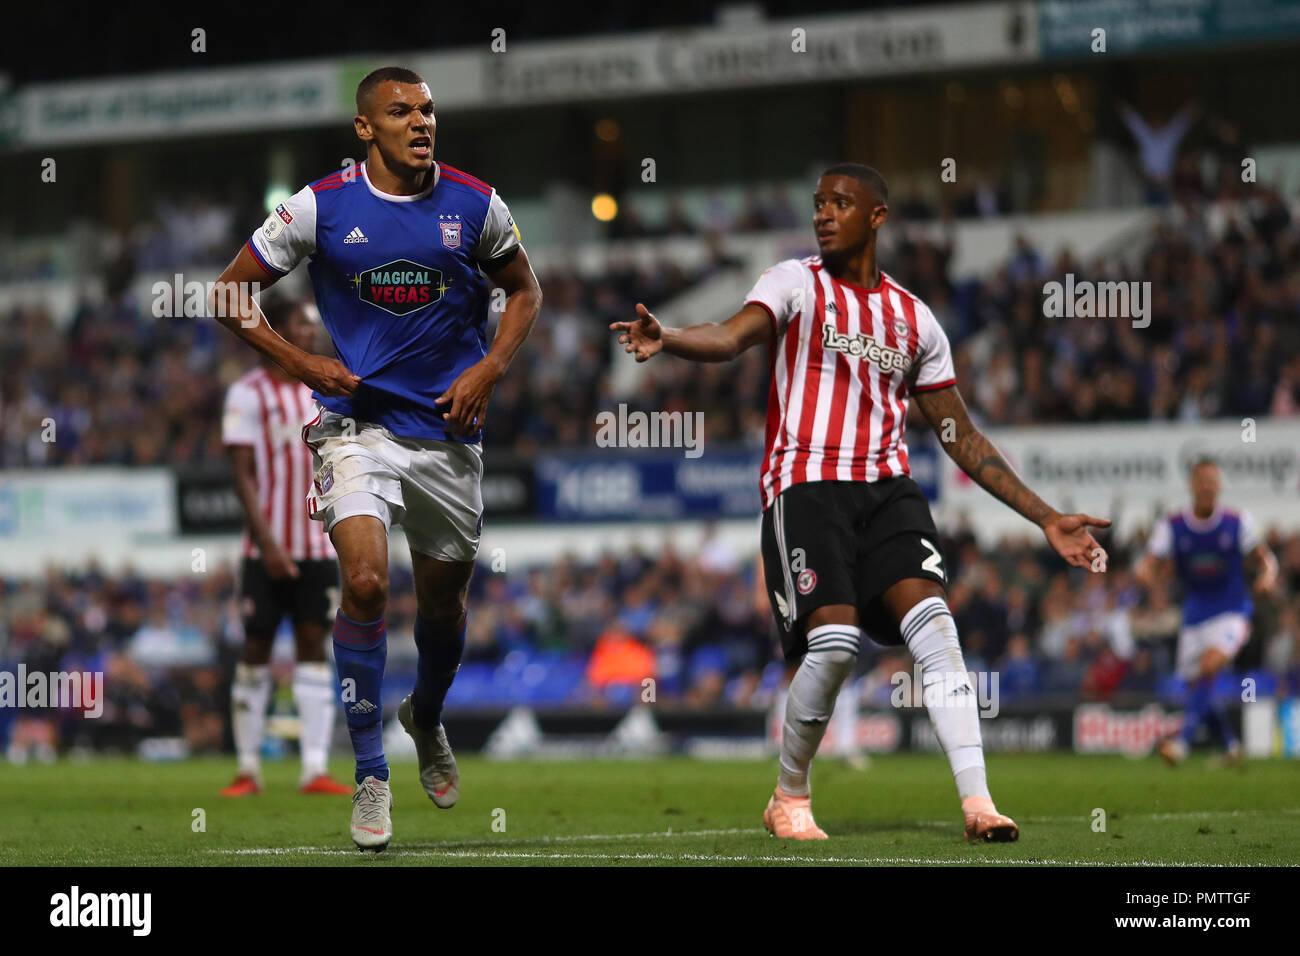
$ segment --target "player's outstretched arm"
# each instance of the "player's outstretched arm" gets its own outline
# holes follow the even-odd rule
[[[1163,586],[1172,568],[1172,561],[1149,553],[1143,556],[1134,567],[1134,575],[1138,583],[1147,591],[1151,591]]]
[[[209,301],[210,312],[224,326],[256,350],[273,361],[288,373],[324,396],[351,395],[361,380],[336,359],[303,351],[285,340],[272,330],[254,301],[249,290],[263,290],[277,281],[278,276],[269,275],[244,246],[219,277]]]
[[[487,404],[493,390],[528,335],[539,313],[542,301],[541,289],[522,246],[516,246],[517,252],[499,268],[486,270],[491,281],[507,293],[505,308],[492,344],[483,359],[463,371],[442,396],[437,399],[438,404],[449,403],[443,417],[455,434],[466,438],[484,426]]]
[[[1023,516],[1041,527],[1054,550],[1071,565],[1105,571],[1105,552],[1089,532],[1088,527],[1108,527],[1111,521],[1082,514],[1061,514],[1047,504],[1023,482],[988,439],[971,421],[964,402],[954,385],[932,391],[916,392],[912,396],[938,436],[948,456],[982,488]]]
[[[721,323],[708,323],[680,329],[663,327],[642,303],[636,305],[638,317],[635,321],[610,323],[609,329],[619,333],[618,340],[629,354],[634,352],[637,362],[644,362],[661,351],[695,361],[720,362],[732,360],[748,348],[767,340],[771,333],[771,317],[765,309],[755,304],[746,304],[738,313]]]

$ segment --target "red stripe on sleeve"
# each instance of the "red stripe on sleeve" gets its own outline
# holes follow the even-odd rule
[[[482,180],[463,171],[440,162],[438,167],[442,172],[450,175],[455,180],[474,187],[482,192],[490,194],[492,190],[491,186]]]

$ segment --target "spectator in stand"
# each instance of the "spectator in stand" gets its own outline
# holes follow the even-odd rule
[[[994,218],[1008,214],[1011,210],[1011,198],[1009,190],[990,181],[986,176],[975,170],[971,179],[972,185],[970,189],[960,193],[953,203],[953,212],[959,218]]]
[[[1039,669],[1031,654],[1031,647],[1029,639],[1024,633],[1014,633],[1008,641],[1006,653],[997,666],[999,677],[999,693],[1007,699],[1023,698],[1039,692]]]
[[[1188,104],[1171,117],[1164,113],[1153,112],[1150,119],[1144,119],[1131,105],[1121,102],[1118,108],[1120,116],[1135,140],[1138,150],[1138,165],[1147,187],[1146,201],[1153,205],[1164,205],[1169,201],[1173,175],[1179,147],[1200,112],[1195,104]]]
[[[654,652],[621,627],[617,621],[610,621],[605,631],[599,636],[589,659],[585,675],[587,684],[595,693],[592,699],[594,703],[616,702],[631,703],[642,691],[644,679],[654,678],[656,661]]]

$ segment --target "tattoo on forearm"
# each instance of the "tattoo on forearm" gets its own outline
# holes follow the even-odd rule
[[[969,450],[964,458],[953,458],[980,486],[1030,520],[1039,523],[1050,514],[1051,509],[1042,499],[1024,484],[986,438],[977,431],[967,438],[966,446]],[[972,467],[969,463],[980,451],[985,451]],[[982,444],[983,448],[975,449]]]
[[[928,419],[933,423],[947,453],[957,465],[984,489],[1029,520],[1040,524],[1053,510],[1035,493],[1024,484],[992,444],[970,421],[956,388],[945,388],[938,391],[917,395],[918,403]]]

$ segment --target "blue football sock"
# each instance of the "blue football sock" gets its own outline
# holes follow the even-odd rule
[[[1185,743],[1191,744],[1198,728],[1206,719],[1211,709],[1211,701],[1212,681],[1202,678],[1197,678],[1189,685],[1189,694],[1184,716],[1184,720],[1181,736]]]
[[[338,611],[333,632],[333,643],[341,697],[356,760],[355,780],[359,783],[368,775],[386,781],[389,777],[389,768],[382,746],[382,683],[386,660],[386,626],[383,618],[367,623],[353,621]]]
[[[415,621],[414,636],[418,652],[417,679],[413,693],[413,716],[417,726],[427,730],[434,730],[441,721],[443,703],[459,667],[465,644],[466,626],[463,619],[454,626],[437,628],[418,614]]]
[[[1237,742],[1237,737],[1232,727],[1226,711],[1223,707],[1212,705],[1207,716],[1207,725],[1212,732],[1217,732],[1226,749],[1231,749]]]

